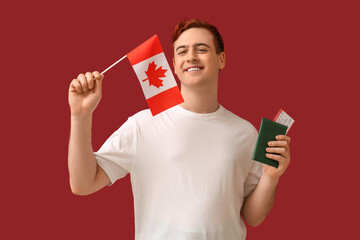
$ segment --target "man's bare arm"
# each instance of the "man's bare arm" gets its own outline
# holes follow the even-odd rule
[[[69,103],[71,111],[71,125],[69,145],[68,163],[70,179],[70,184],[72,192],[77,195],[87,195],[97,191],[110,183],[110,181],[107,175],[97,163],[93,152],[91,140],[92,114],[101,99],[101,93],[102,77],[98,72],[88,73],[79,75],[78,78],[72,81],[69,88]],[[93,81],[95,77],[97,81]]]
[[[277,182],[276,180],[265,179],[265,177],[261,177],[260,181],[255,189],[244,201],[243,208],[242,206],[241,214],[246,223],[251,226],[255,227],[261,224],[267,215],[270,211],[273,205],[275,198],[275,194],[276,190]]]
[[[280,135],[276,137],[277,141],[273,141],[269,142],[269,147],[266,149],[268,153],[265,155],[269,158],[275,160],[279,162],[279,167],[277,168],[272,167],[264,164],[263,173],[257,186],[253,192],[244,200],[243,206],[241,210],[241,214],[245,221],[251,226],[257,226],[262,223],[265,218],[270,211],[274,203],[276,190],[279,180],[280,176],[285,172],[290,162],[290,153],[289,144],[291,140],[288,136]],[[273,153],[277,153],[281,155],[271,154]]]
[[[110,183],[110,181],[108,177],[101,167],[97,163],[93,151],[91,141],[91,128],[92,116],[80,116],[82,117],[71,116],[71,128],[69,144],[68,164],[70,176],[70,184],[72,192],[77,195],[87,195],[97,191]]]

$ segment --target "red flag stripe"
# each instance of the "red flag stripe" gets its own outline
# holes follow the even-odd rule
[[[171,88],[152,97],[146,100],[151,111],[153,116],[172,107],[181,103],[184,102],[183,98],[177,86]]]
[[[155,33],[155,35],[133,50],[129,53],[128,52],[127,56],[131,64],[134,65],[147,59],[162,52],[163,52],[160,42],[157,35]]]

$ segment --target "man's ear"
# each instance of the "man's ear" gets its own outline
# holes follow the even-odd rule
[[[220,70],[224,68],[225,66],[226,61],[226,57],[225,52],[221,52],[219,55],[219,68]]]
[[[177,75],[175,65],[175,59],[173,57],[173,67],[175,75]]]

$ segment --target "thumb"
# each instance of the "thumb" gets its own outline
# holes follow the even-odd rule
[[[103,75],[100,75],[96,76],[95,80],[94,93],[97,94],[101,96],[102,92],[102,82],[104,77]]]

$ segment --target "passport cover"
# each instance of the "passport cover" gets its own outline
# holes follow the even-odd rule
[[[278,123],[265,118],[262,118],[262,120],[259,132],[252,159],[259,162],[278,168],[279,162],[271,159],[270,159],[265,156],[266,152],[266,148],[268,147],[268,142],[276,140],[275,137],[278,135],[285,135],[288,127],[284,125]],[[277,153],[272,153],[275,154]]]

